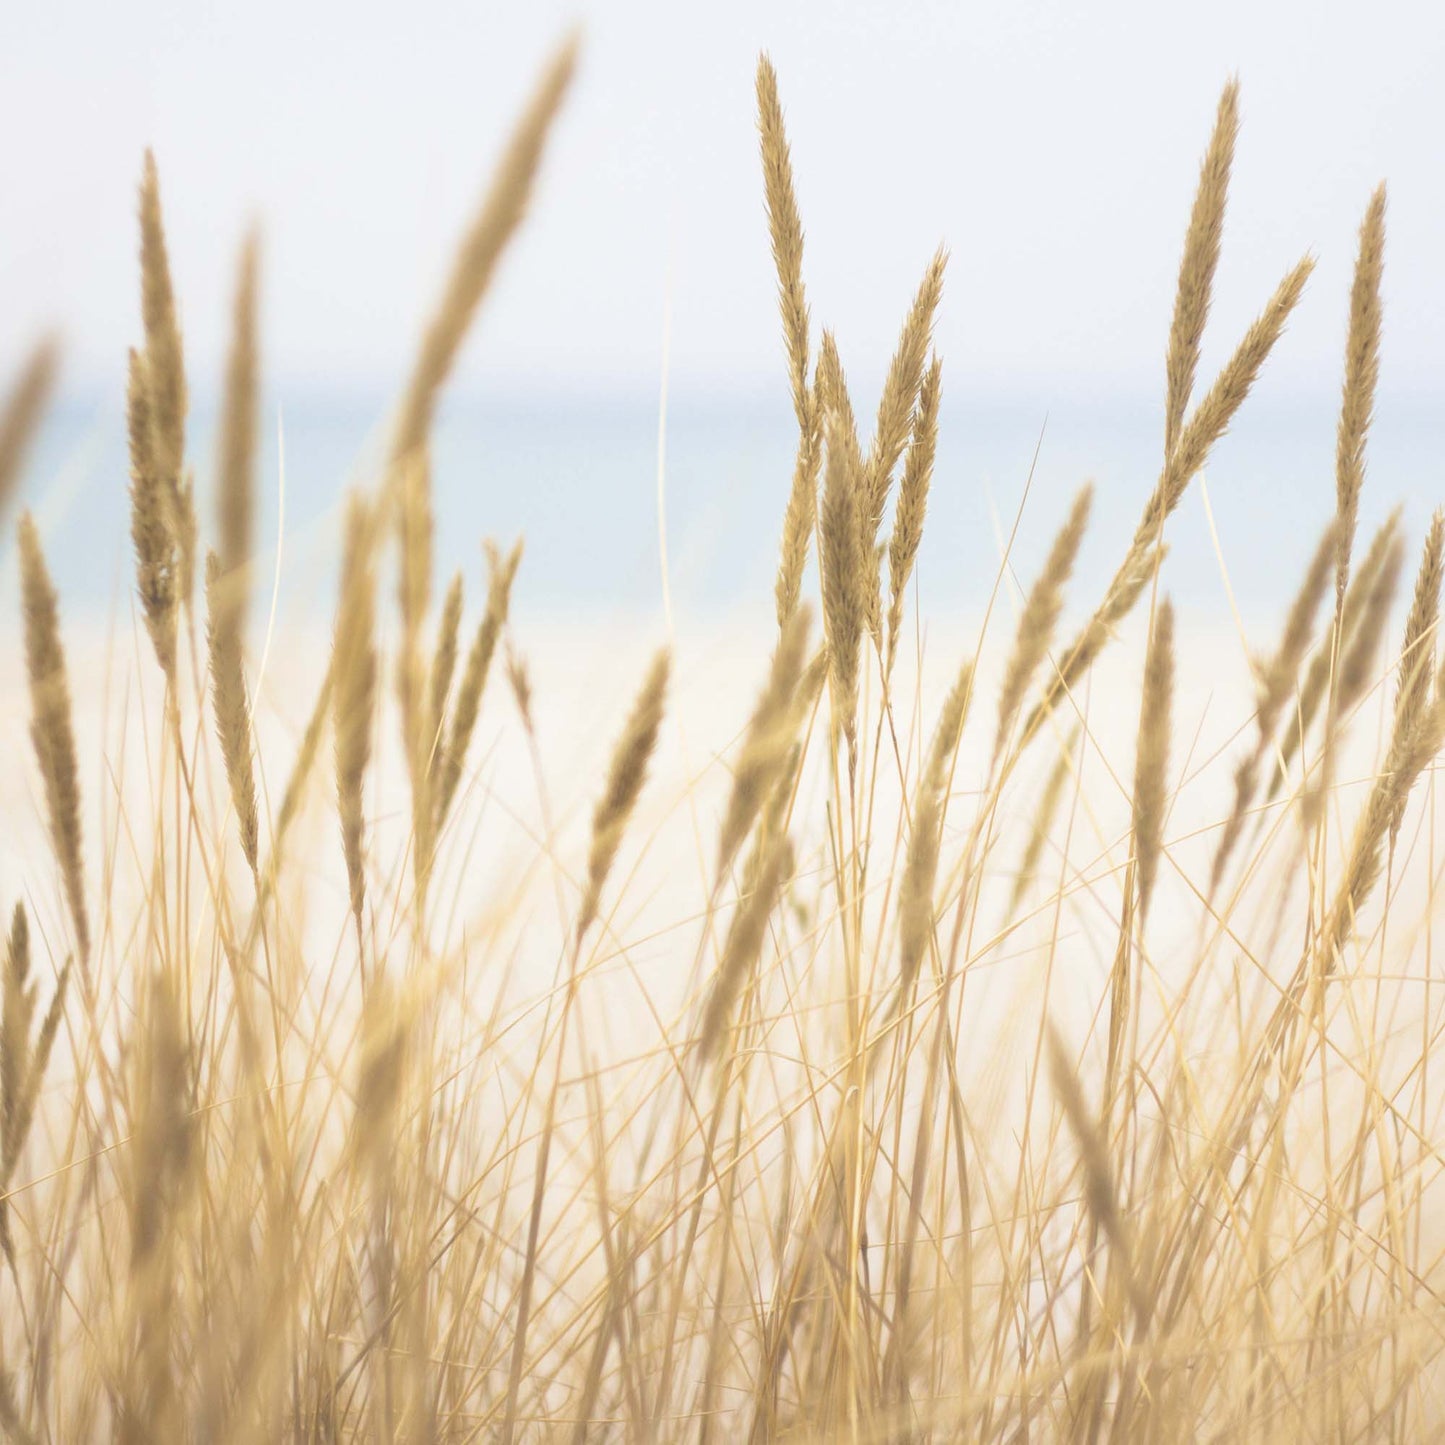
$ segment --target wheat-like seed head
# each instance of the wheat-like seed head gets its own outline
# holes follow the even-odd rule
[[[243,853],[253,873],[257,870],[259,825],[253,767],[250,710],[245,686],[241,638],[235,609],[224,595],[229,582],[220,557],[213,551],[208,553],[206,577],[209,664],[215,721]]]
[[[1383,182],[1373,194],[1360,228],[1358,249],[1352,287],[1340,418],[1338,422],[1336,468],[1337,507],[1340,529],[1337,580],[1337,606],[1342,605],[1349,569],[1349,559],[1357,523],[1359,498],[1364,478],[1366,442],[1373,415],[1375,392],[1378,379],[1386,192]]]
[[[604,790],[594,810],[587,879],[577,919],[576,936],[579,941],[596,916],[601,891],[612,866],[628,822],[635,807],[660,730],[670,669],[670,654],[664,648],[656,654],[623,731],[614,749]]]
[[[27,511],[21,519],[18,531],[26,656],[32,708],[31,735],[45,791],[51,841],[60,870],[82,962],[89,958],[90,938],[83,876],[79,784],[69,687],[60,632],[57,595],[49,575],[35,523]]]
[[[936,355],[920,381],[918,402],[898,495],[889,547],[890,604],[887,631],[887,664],[890,674],[896,656],[901,628],[904,597],[921,542],[936,451],[941,390],[941,364]]]
[[[252,232],[243,244],[233,311],[233,325],[219,435],[217,476],[218,551],[223,573],[228,579],[232,595],[228,600],[243,626],[253,544],[256,482],[256,461],[259,415],[259,374],[257,306],[258,237]]]
[[[1165,439],[1166,459],[1176,444],[1192,392],[1219,258],[1230,174],[1239,127],[1237,79],[1229,81],[1220,97],[1214,130],[1203,161],[1182,257],[1166,362],[1167,385]]]
[[[53,389],[58,368],[59,348],[53,338],[44,338],[31,352],[0,409],[0,518],[4,515],[13,496],[28,452]]]
[[[1147,915],[1162,849],[1162,833],[1167,802],[1166,779],[1170,739],[1174,668],[1174,612],[1169,598],[1163,598],[1156,612],[1148,646],[1138,739],[1132,806],[1132,818],[1140,915]]]

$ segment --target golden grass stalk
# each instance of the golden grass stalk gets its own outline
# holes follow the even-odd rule
[[[26,657],[32,709],[31,736],[45,791],[50,838],[62,879],[82,963],[89,959],[90,937],[83,876],[79,782],[69,689],[58,615],[58,599],[46,565],[38,532],[28,511],[21,518],[18,531]]]
[[[129,356],[127,411],[130,460],[131,533],[136,556],[137,588],[148,633],[163,673],[169,681],[174,679],[176,654],[177,574],[176,545],[161,467],[157,458],[146,358],[132,349]]]
[[[6,1192],[33,1124],[37,1100],[60,1024],[70,969],[69,959],[60,972],[49,1006],[33,1041],[31,1035],[37,1001],[37,986],[30,978],[29,923],[22,903],[15,906],[4,962],[3,1001],[0,1005],[0,1247],[14,1272],[17,1262],[10,1232]]]
[[[1257,740],[1252,751],[1238,764],[1234,777],[1234,800],[1211,867],[1210,894],[1216,889],[1240,836],[1258,787],[1259,775],[1284,706],[1299,686],[1301,666],[1312,635],[1317,612],[1338,559],[1338,520],[1332,518],[1325,528],[1290,607],[1279,644],[1268,662],[1257,668],[1258,698],[1256,713]]]
[[[1314,266],[1313,258],[1305,257],[1286,275],[1260,315],[1256,318],[1207,393],[1182,429],[1177,444],[1170,454],[1136,531],[1135,547],[1141,547],[1156,541],[1165,519],[1174,511],[1190,481],[1203,468],[1214,445],[1224,434],[1248,394],[1298,302]]]
[[[800,431],[805,438],[813,432],[813,403],[808,381],[809,359],[809,316],[802,277],[803,231],[795,193],[791,157],[778,93],[776,72],[766,52],[759,57],[755,81],[760,148],[771,248],[778,280],[778,295],[792,397]]]
[[[152,151],[146,150],[139,200],[142,317],[145,335],[145,367],[148,417],[151,431],[151,455],[177,550],[176,583],[179,600],[189,605],[192,596],[197,539],[193,497],[190,483],[183,473],[188,396],[182,342],[165,237],[157,171]]]
[[[1229,81],[1220,97],[1214,129],[1203,162],[1182,256],[1166,362],[1167,389],[1166,402],[1165,457],[1174,450],[1193,389],[1221,245],[1229,181],[1239,127],[1237,79]]]
[[[27,456],[53,389],[58,368],[59,348],[55,340],[48,337],[38,343],[27,358],[0,410],[0,518],[4,515],[13,496]]]
[[[360,940],[364,926],[365,893],[363,784],[370,757],[373,714],[375,707],[378,663],[375,648],[374,517],[361,497],[353,497],[348,514],[338,615],[333,646],[335,758],[338,804],[351,908]]]
[[[1398,681],[1394,714],[1394,730],[1412,733],[1429,702],[1435,665],[1436,639],[1442,578],[1445,573],[1445,511],[1437,509],[1432,518],[1423,549],[1411,605],[1403,635],[1398,668]]]
[[[1132,807],[1132,823],[1140,920],[1147,915],[1162,849],[1163,824],[1167,805],[1167,773],[1171,728],[1174,663],[1174,615],[1171,601],[1166,596],[1157,608],[1148,647],[1137,748]]]
[[[434,525],[432,513],[429,446],[423,441],[397,465],[398,509],[400,538],[399,601],[401,623],[396,682],[400,710],[402,737],[411,790],[413,821],[413,856],[418,887],[423,885],[429,873],[433,836],[434,813],[431,798],[430,762],[435,739],[435,721],[428,716],[427,667],[423,653],[422,627],[430,598]]]
[[[947,252],[940,247],[929,264],[901,330],[880,399],[874,437],[865,467],[865,522],[869,547],[878,533],[894,469],[908,441],[947,264]]]
[[[941,390],[941,363],[936,355],[920,381],[918,402],[895,511],[889,546],[890,602],[887,630],[887,671],[891,674],[898,648],[905,591],[913,571],[922,536],[936,451]]]
[[[794,863],[793,849],[785,832],[772,835],[767,827],[760,827],[757,843],[746,869],[747,877],[739,902],[732,916],[700,1024],[697,1045],[700,1062],[706,1066],[716,1055],[728,1028],[737,998],[758,963],[767,925],[792,874]]]
[[[840,728],[852,751],[856,745],[857,713],[861,642],[866,620],[867,565],[863,554],[859,519],[862,475],[858,468],[858,457],[844,412],[833,407],[826,416],[827,454],[819,529],[823,613],[828,649],[835,733]]]
[[[945,792],[972,695],[974,666],[971,660],[963,665],[941,711],[927,765],[915,795],[909,843],[899,895],[900,978],[899,1007],[904,1007],[915,982],[934,927],[934,893],[946,801]]]
[[[747,726],[719,836],[716,876],[720,881],[731,864],[787,760],[799,720],[795,702],[804,666],[812,615],[806,605],[794,613],[784,627],[774,651],[767,680]]]
[[[1398,544],[1399,513],[1396,509],[1376,532],[1366,553],[1349,581],[1337,626],[1338,642],[1334,636],[1325,639],[1313,653],[1293,710],[1293,726],[1287,728],[1281,741],[1278,760],[1267,796],[1272,801],[1282,786],[1288,766],[1300,750],[1322,702],[1326,701],[1332,676],[1337,676],[1342,663],[1342,653],[1353,647],[1370,598],[1376,594],[1377,585],[1390,553]]]
[[[462,573],[457,571],[444,598],[438,629],[436,648],[433,655],[428,693],[429,699],[428,714],[431,724],[429,767],[435,763],[437,741],[444,722],[458,653],[458,637],[464,597]]]
[[[1372,419],[1379,368],[1379,357],[1386,190],[1382,182],[1373,193],[1360,227],[1358,250],[1352,286],[1341,409],[1338,425],[1336,462],[1337,514],[1340,522],[1339,555],[1336,586],[1338,609],[1343,603],[1365,469],[1365,448]]]
[[[587,879],[578,913],[576,935],[578,942],[596,917],[601,892],[616,857],[625,829],[637,802],[660,731],[670,667],[670,655],[666,648],[657,651],[622,733],[615,745],[604,790],[594,809]]]
[[[279,866],[281,847],[300,810],[320,746],[320,741],[330,714],[335,685],[336,668],[334,654],[321,684],[291,770],[274,823],[271,860],[268,866],[268,875],[274,876]]]
[[[222,559],[212,550],[207,557],[206,591],[208,608],[208,652],[215,722],[243,853],[254,874],[258,866],[258,817],[253,765],[250,713],[245,684],[239,619],[231,600],[225,595],[236,573],[224,574]]]
[[[1377,657],[1384,637],[1392,604],[1398,588],[1404,561],[1404,541],[1397,528],[1392,534],[1380,566],[1374,572],[1362,601],[1358,623],[1340,657],[1335,697],[1337,713],[1344,714],[1357,703],[1373,680]]]
[[[258,239],[253,232],[243,244],[233,311],[232,341],[228,359],[218,447],[218,550],[222,572],[228,579],[240,628],[243,624],[253,546],[259,406],[259,372],[257,306]]]
[[[392,462],[409,460],[426,440],[439,395],[503,251],[524,218],[547,137],[575,69],[578,42],[574,36],[563,43],[549,60],[501,156],[482,206],[462,240],[439,305],[427,329],[402,400],[392,444]]]
[[[1025,895],[1037,874],[1039,863],[1063,794],[1064,786],[1073,771],[1073,756],[1079,734],[1076,728],[1051,769],[1031,820],[1029,836],[1015,878],[1007,914],[1009,918],[1015,917]]]
[[[1043,568],[1028,595],[1020,618],[1014,644],[1000,687],[995,753],[999,753],[1041,661],[1046,655],[1063,606],[1064,594],[1089,520],[1093,490],[1088,483],[1077,494],[1066,521],[1055,538]]]
[[[439,781],[435,792],[438,833],[450,809],[461,775],[470,741],[480,712],[481,699],[497,643],[507,619],[511,590],[522,555],[520,539],[504,559],[492,541],[486,544],[490,575],[487,605],[469,653],[460,683],[440,764]]]
[[[777,618],[781,629],[798,606],[809,547],[815,528],[817,512],[817,487],[822,455],[821,432],[821,404],[815,387],[808,430],[800,435],[781,539],[779,568],[774,590]]]
[[[1150,1309],[1134,1269],[1133,1254],[1109,1157],[1106,1137],[1085,1101],[1081,1084],[1056,1028],[1048,1027],[1049,1066],[1054,1085],[1080,1154],[1084,1175],[1086,1208],[1110,1244],[1115,1264],[1124,1278],[1126,1292],[1138,1320],[1146,1322]]]

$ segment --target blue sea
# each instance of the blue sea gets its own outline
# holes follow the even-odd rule
[[[486,585],[482,539],[525,536],[526,553],[515,596],[516,615],[549,618],[661,615],[664,594],[660,538],[665,523],[668,584],[673,614],[708,619],[769,605],[779,531],[791,476],[796,430],[785,399],[674,395],[668,402],[659,489],[659,406],[655,395],[539,398],[450,397],[439,418],[434,449],[437,577],[461,568],[473,599]],[[1095,507],[1075,586],[1075,606],[1086,607],[1117,563],[1159,469],[1162,424],[1159,398],[1062,398],[1049,402],[1006,396],[956,399],[945,407],[918,580],[926,613],[977,612],[986,604],[1007,545],[1015,575],[1026,584],[1042,559],[1068,500],[1085,480],[1095,484]],[[1165,583],[1182,607],[1226,619],[1230,591],[1246,621],[1270,622],[1285,603],[1334,504],[1334,396],[1279,398],[1252,398],[1173,518]],[[349,485],[373,485],[388,408],[382,395],[324,396],[301,390],[268,398],[258,539],[264,591],[270,593],[281,514],[280,619],[324,616],[333,602],[340,506]],[[51,414],[27,471],[23,498],[37,513],[67,615],[110,614],[129,605],[130,554],[124,419],[118,399],[71,395]],[[1372,438],[1361,526],[1376,524],[1398,501],[1414,539],[1445,496],[1445,408],[1440,397],[1382,397]],[[214,407],[201,403],[190,420],[189,441],[203,530],[212,525]]]

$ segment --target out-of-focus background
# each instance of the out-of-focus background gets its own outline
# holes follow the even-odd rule
[[[1180,514],[1169,581],[1186,605],[1219,614],[1225,585],[1205,514],[1207,496],[1233,592],[1244,609],[1277,610],[1333,503],[1333,425],[1356,226],[1374,184],[1390,182],[1383,390],[1364,509],[1367,521],[1401,499],[1416,529],[1445,492],[1445,189],[1440,180],[1445,127],[1445,8],[1413,0],[1375,5],[1366,27],[1353,4],[1220,3],[1209,10],[1151,3],[803,3],[417,4],[63,0],[6,7],[0,18],[1,368],[9,374],[38,330],[56,327],[65,342],[64,392],[27,479],[68,609],[128,607],[123,387],[126,348],[139,336],[133,196],[144,146],[156,148],[193,388],[192,456],[203,501],[211,478],[211,428],[240,236],[253,220],[264,234],[267,533],[276,537],[285,451],[284,601],[295,610],[329,607],[334,508],[384,421],[459,234],[546,52],[574,22],[584,33],[583,67],[546,159],[537,205],[497,280],[446,401],[435,455],[440,567],[463,566],[480,585],[482,534],[528,536],[517,604],[535,614],[659,612],[659,402],[667,374],[664,486],[672,603],[699,615],[766,605],[793,446],[756,154],[752,81],[758,50],[769,50],[780,74],[807,237],[805,275],[814,318],[835,328],[860,412],[868,414],[917,277],[940,241],[953,253],[937,337],[948,398],[920,584],[928,607],[980,608],[1039,456],[1013,555],[1026,573],[1047,546],[1061,497],[1093,477],[1099,505],[1083,571],[1106,573],[1159,467],[1163,356],[1179,249],[1220,86],[1239,74],[1244,118],[1205,372],[1218,365],[1283,272],[1306,250],[1320,261],[1306,300],[1238,424]]]

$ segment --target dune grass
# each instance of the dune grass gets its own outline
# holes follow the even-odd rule
[[[1397,518],[1354,548],[1380,349],[1384,190],[1368,202],[1349,307],[1334,514],[1307,519],[1322,535],[1277,642],[1258,638],[1248,700],[1213,753],[1199,757],[1178,699],[1199,647],[1167,595],[1169,520],[1247,396],[1305,290],[1310,261],[1292,266],[1213,380],[1198,377],[1238,129],[1237,86],[1225,87],[1189,219],[1168,341],[1158,477],[1104,595],[1077,608],[1068,589],[1092,510],[1087,486],[1063,516],[1037,580],[987,579],[982,634],[929,685],[910,593],[924,533],[945,373],[930,340],[948,263],[941,249],[924,270],[866,438],[832,333],[815,330],[804,291],[804,238],[776,75],[765,57],[756,76],[763,180],[798,449],[784,479],[775,632],[756,636],[756,699],[726,724],[733,740],[674,789],[670,809],[696,829],[696,864],[673,857],[663,893],[633,902],[660,835],[648,795],[677,773],[676,658],[664,648],[637,675],[629,709],[588,708],[604,764],[580,813],[555,796],[544,711],[508,601],[523,554],[491,543],[480,608],[463,577],[435,587],[429,439],[440,392],[526,204],[576,59],[568,43],[539,78],[425,331],[375,486],[350,498],[333,644],[297,733],[282,753],[259,737],[247,629],[252,589],[261,263],[254,237],[242,249],[217,468],[215,548],[205,552],[187,441],[185,361],[154,160],[140,183],[143,333],[130,360],[129,422],[142,728],[98,772],[77,749],[71,697],[98,679],[67,670],[62,616],[34,522],[18,527],[35,776],[50,850],[13,889],[0,1035],[0,1431],[16,1441],[939,1440],[1425,1439],[1445,1427],[1439,1085],[1429,1069],[1443,1017],[1433,973],[1435,761],[1445,737],[1445,673],[1436,657],[1443,524],[1430,526],[1402,633],[1392,620],[1407,549]],[[0,413],[0,503],[12,494],[56,368],[48,342],[26,363]],[[1101,736],[1091,689],[1102,658],[1127,648],[1134,728]],[[526,823],[499,816],[494,749],[506,746],[533,799]],[[489,874],[478,839],[507,826],[514,857]],[[106,798],[102,835],[82,838],[88,796]]]

